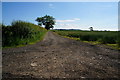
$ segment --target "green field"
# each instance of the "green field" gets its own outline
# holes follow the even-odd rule
[[[67,36],[65,37],[73,38],[74,40],[74,38],[78,40],[84,41],[97,43],[102,44],[106,44],[110,46],[116,47],[120,47],[120,38],[118,37],[120,32],[116,31],[87,31],[73,30],[52,30],[62,36]]]
[[[8,26],[2,25],[2,47],[16,47],[23,46],[28,44],[32,44],[43,39],[44,36],[47,31],[46,29],[32,23],[27,22],[23,21],[13,21],[10,26]]]

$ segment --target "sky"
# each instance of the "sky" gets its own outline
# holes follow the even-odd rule
[[[55,18],[56,22],[55,26],[54,24],[54,29],[74,29],[89,30],[89,27],[93,27],[94,30],[109,30],[113,31],[118,30],[118,2],[2,2],[2,22],[7,25],[10,25],[12,21],[17,20],[21,20],[31,22],[35,24],[37,24],[38,23],[34,20],[38,17],[41,17],[47,15],[53,16]]]

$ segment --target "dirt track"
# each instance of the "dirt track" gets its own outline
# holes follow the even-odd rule
[[[100,46],[97,46],[86,43],[65,38],[51,32],[48,32],[45,37],[44,40],[33,45],[29,45],[24,47],[17,48],[5,49],[4,48],[2,56],[3,58],[3,78],[8,78],[21,77],[25,77],[29,78],[32,77],[37,79],[42,78],[120,78],[118,72],[120,65],[120,59],[117,57],[120,56],[120,52],[117,51],[112,49]]]

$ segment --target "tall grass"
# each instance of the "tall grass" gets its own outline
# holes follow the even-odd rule
[[[120,30],[118,33],[117,43],[120,48]]]
[[[120,47],[120,38],[118,38],[119,34],[120,34],[120,31],[118,35],[118,32],[116,31],[81,31],[77,30],[79,31],[69,30],[67,31],[66,29],[65,31],[63,30],[64,31],[56,30],[54,31],[63,36],[73,37],[76,38],[80,38],[80,40],[85,41],[97,41],[104,44],[118,44]]]
[[[19,21],[13,21],[11,25],[12,26],[7,26],[3,25],[2,28],[2,46],[4,47],[8,47],[21,45],[25,45],[31,43],[31,42],[35,42],[39,40],[43,40],[42,39],[44,35],[47,31],[47,30],[41,27],[31,23],[23,21],[17,20]]]

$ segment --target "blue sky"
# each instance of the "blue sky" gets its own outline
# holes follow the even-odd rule
[[[2,5],[2,20],[6,25],[10,25],[13,20],[22,20],[30,22],[37,24],[38,23],[34,20],[38,17],[40,17],[46,15],[46,14],[52,16],[56,19],[56,24],[54,28],[57,29],[76,29],[89,30],[89,27],[92,26],[96,30],[118,30],[118,3],[116,2],[3,2]]]

